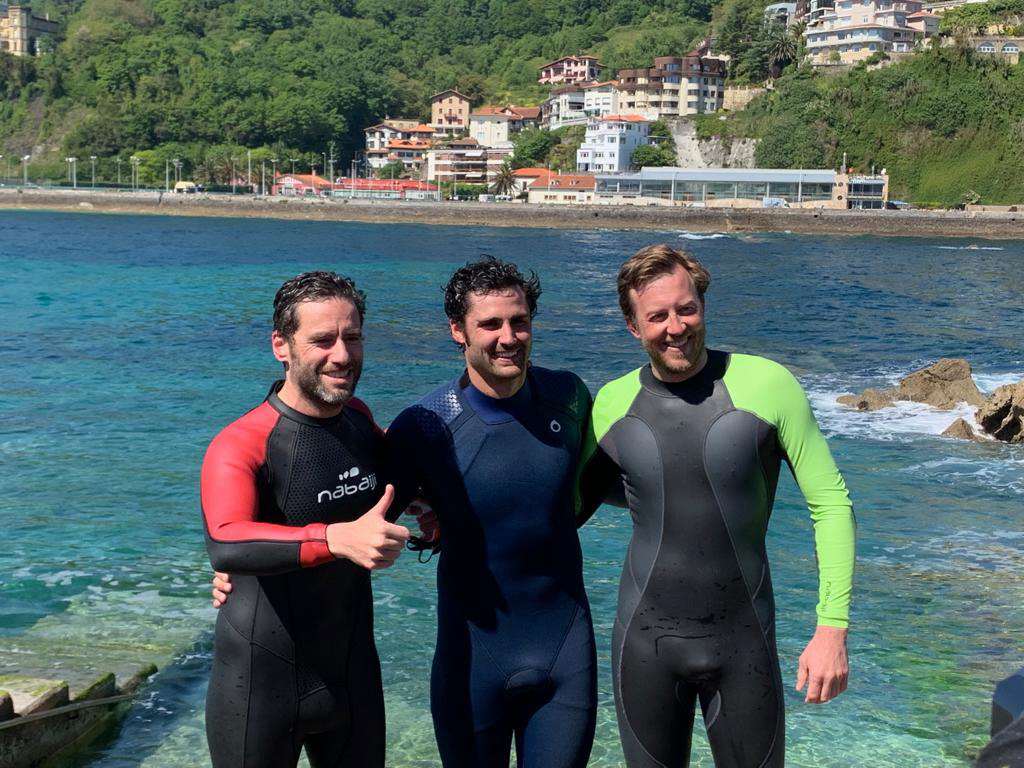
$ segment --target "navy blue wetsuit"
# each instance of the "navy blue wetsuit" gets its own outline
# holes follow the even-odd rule
[[[431,681],[431,707],[440,754],[445,768],[507,766],[514,734],[518,764],[527,768],[584,768],[591,751],[596,717],[596,664],[592,624],[582,577],[582,560],[575,522],[577,465],[590,411],[590,394],[576,375],[532,367],[523,388],[513,397],[499,400],[485,396],[462,378],[440,388],[400,414],[388,431],[401,493],[419,487],[438,515],[444,541],[438,567],[438,634]]]

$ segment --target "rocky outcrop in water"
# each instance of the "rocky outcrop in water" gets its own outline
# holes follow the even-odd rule
[[[959,418],[945,430],[940,435],[958,439],[964,439],[982,443],[983,438],[979,437],[970,424],[964,418]]]
[[[858,395],[845,395],[838,398],[839,403],[864,411],[871,411],[890,406],[896,401],[909,401],[927,404],[943,410],[950,410],[962,401],[979,407],[986,401],[974,382],[970,364],[964,359],[944,359],[932,365],[910,374],[901,380],[897,387],[883,390],[869,389]]]
[[[1024,443],[1024,380],[1015,384],[1000,386],[977,411],[975,417],[985,432],[998,440],[1013,443]]]

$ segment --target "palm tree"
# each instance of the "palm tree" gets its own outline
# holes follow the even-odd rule
[[[496,174],[491,187],[492,194],[503,196],[513,196],[516,192],[516,178],[508,160],[506,160]]]
[[[769,32],[767,48],[767,55],[769,66],[769,73],[772,78],[778,77],[786,65],[796,60],[798,47],[796,39],[785,28],[778,24],[774,24]]]

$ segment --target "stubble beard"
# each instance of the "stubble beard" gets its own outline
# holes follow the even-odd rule
[[[361,373],[362,361],[354,361],[349,365],[352,376],[352,384],[338,389],[328,389],[324,384],[321,378],[323,366],[304,365],[293,358],[290,364],[290,369],[296,386],[305,398],[321,407],[333,407],[345,404],[352,398]]]

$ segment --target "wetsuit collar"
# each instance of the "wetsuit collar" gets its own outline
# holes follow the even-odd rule
[[[483,393],[470,383],[468,373],[464,372],[458,379],[457,390],[464,406],[473,411],[487,424],[497,424],[515,420],[531,409],[533,399],[532,394],[531,377],[529,370],[522,387],[513,395],[507,398],[493,398]]]
[[[320,418],[305,414],[285,404],[279,397],[279,392],[284,384],[284,380],[278,380],[273,383],[265,400],[283,416],[300,423],[316,426],[324,426],[332,424],[345,415],[345,408],[334,417]]]
[[[701,371],[691,378],[681,382],[663,382],[654,376],[650,363],[643,366],[640,371],[640,381],[644,389],[656,395],[667,397],[681,397],[688,401],[695,397],[699,399],[710,394],[713,389],[715,381],[722,378],[728,366],[729,354],[721,351],[708,349],[708,359]]]

